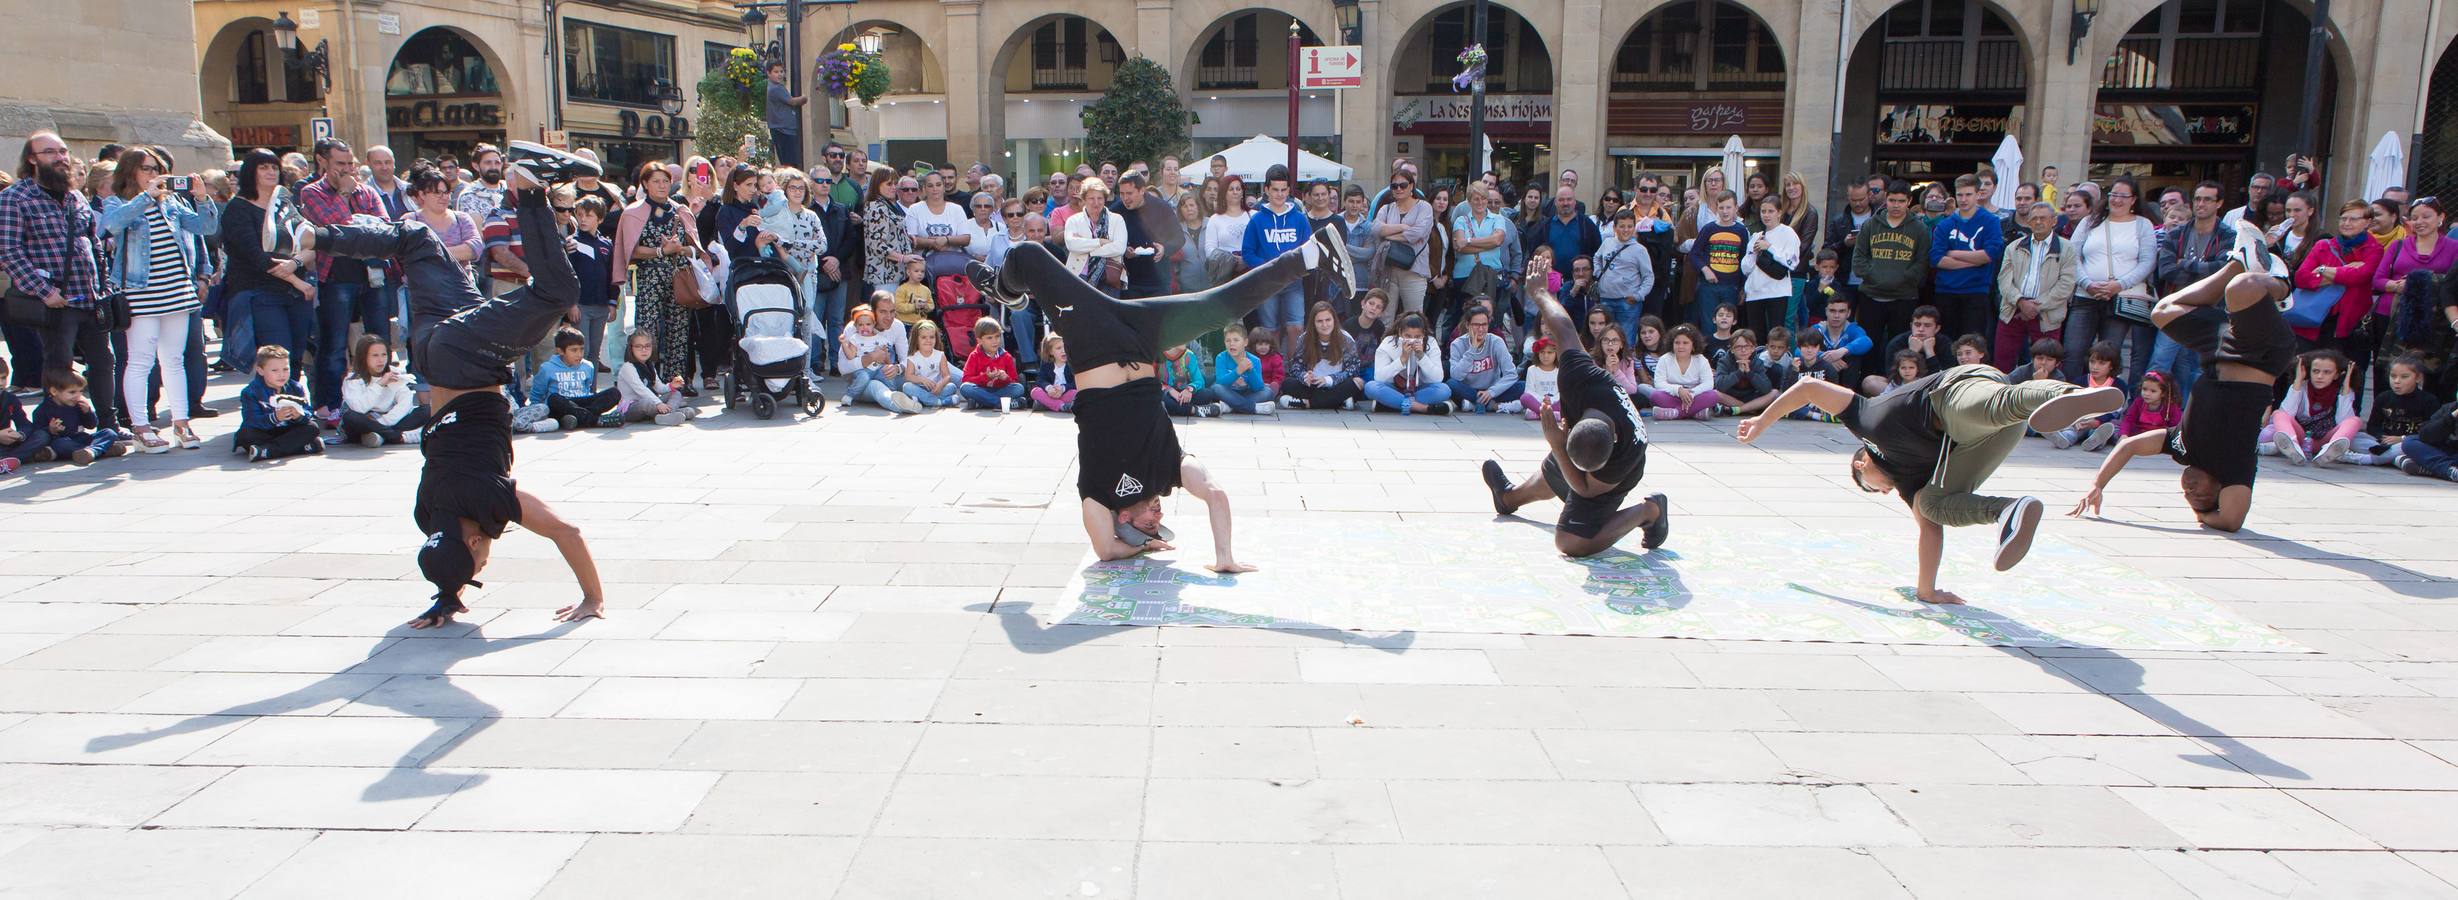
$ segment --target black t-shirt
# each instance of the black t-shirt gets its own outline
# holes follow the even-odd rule
[[[1895,482],[1897,494],[1909,504],[1918,490],[1931,480],[1943,454],[1946,438],[1937,425],[1930,395],[1942,384],[1943,372],[1914,380],[1876,399],[1855,396],[1840,418],[1847,429],[1870,450],[1873,462]]]
[[[1113,200],[1107,208],[1117,214],[1124,220],[1125,232],[1122,238],[1129,249],[1123,257],[1127,290],[1138,296],[1156,296],[1168,293],[1170,282],[1160,263],[1162,256],[1158,253],[1147,255],[1137,255],[1134,249],[1160,243],[1148,231],[1143,220],[1144,211],[1140,208],[1133,210],[1127,209],[1122,202]]]
[[[511,405],[499,391],[477,391],[456,397],[426,426],[420,446],[424,464],[412,514],[422,533],[435,534],[445,516],[472,519],[488,538],[500,537],[506,525],[520,519],[515,483],[508,473],[513,463]]]
[[[2202,379],[2188,400],[2178,425],[2169,430],[2166,451],[2179,464],[2202,469],[2223,486],[2252,485],[2259,465],[2255,450],[2272,398],[2270,385],[2245,382],[2230,382],[2211,377]]]
[[[1595,480],[1616,485],[1616,493],[1625,492],[1636,485],[1636,472],[1644,461],[1645,425],[1628,394],[1619,388],[1608,372],[1583,350],[1572,348],[1561,353],[1559,359],[1559,401],[1563,423],[1567,426],[1576,425],[1590,409],[1604,412],[1615,430],[1615,447],[1606,464],[1589,474]]]

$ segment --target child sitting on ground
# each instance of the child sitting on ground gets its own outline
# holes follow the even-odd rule
[[[938,408],[956,405],[959,398],[958,372],[952,367],[941,347],[941,331],[937,325],[927,320],[913,325],[914,345],[906,360],[903,393],[926,407]],[[1003,342],[1000,348],[1004,357]]]
[[[1824,339],[1815,329],[1805,329],[1792,336],[1792,351],[1783,358],[1781,370],[1771,365],[1771,369],[1777,381],[1796,382],[1802,379],[1815,379],[1840,384],[1843,372],[1834,367],[1825,354]],[[1810,421],[1834,422],[1840,420],[1834,415],[1826,413],[1814,404],[1809,404],[1790,414],[1791,418]]]
[[[1265,390],[1275,397],[1281,392],[1286,377],[1286,360],[1276,346],[1277,336],[1271,329],[1256,327],[1248,331],[1248,349],[1261,363]]]
[[[1823,310],[1844,285],[1840,277],[1841,257],[1833,248],[1818,251],[1813,261],[1813,276],[1805,287],[1796,308],[1788,310],[1788,318],[1793,321],[1801,321],[1804,310]],[[1770,337],[1774,329],[1770,328],[1769,346],[1781,346]]]
[[[1522,393],[1506,341],[1491,330],[1492,312],[1487,306],[1475,305],[1467,308],[1462,317],[1462,333],[1450,342],[1447,354],[1450,393],[1461,411],[1518,413],[1521,409],[1513,403]]]
[[[1766,364],[1758,356],[1757,335],[1749,329],[1737,329],[1733,333],[1727,347],[1717,354],[1715,369],[1715,390],[1726,415],[1755,414],[1771,404],[1779,392]]]
[[[1891,358],[1879,396],[1890,394],[1904,386],[1929,374],[1925,358],[1916,350],[1897,350]]]
[[[1648,397],[1640,391],[1650,383],[1648,370],[1637,363],[1619,324],[1607,324],[1597,340],[1598,350],[1595,356],[1599,364],[1622,392],[1633,397],[1643,414],[1652,415],[1652,405],[1643,401]]]
[[[1729,347],[1739,321],[1739,311],[1733,304],[1727,303],[1718,306],[1712,317],[1713,330],[1706,336],[1706,345],[1705,354],[1712,360]]]
[[[1204,395],[1233,412],[1268,415],[1277,410],[1272,398],[1276,395],[1265,387],[1260,359],[1247,350],[1247,333],[1243,328],[1230,327],[1221,334],[1225,349],[1215,356],[1210,373],[1211,384]]]
[[[2424,374],[2422,357],[2411,354],[2398,357],[2389,365],[2388,388],[2377,392],[2365,430],[2356,436],[2345,462],[2362,465],[2393,465],[2396,448],[2403,439],[2417,433],[2438,404],[2438,400],[2422,389]]]
[[[26,409],[13,390],[0,389],[0,475],[13,474],[37,451],[47,454],[51,452],[47,446],[29,438],[35,433]],[[6,360],[0,360],[0,385],[10,384],[10,371]]]
[[[1070,412],[1076,393],[1064,348],[1064,340],[1054,333],[1044,337],[1041,345],[1042,371],[1040,375],[1040,384],[1031,389],[1029,396],[1043,409],[1050,412]]]
[[[244,453],[251,462],[304,454],[322,453],[323,447],[318,428],[308,416],[304,388],[293,380],[288,350],[278,345],[264,345],[257,349],[253,379],[240,391],[241,427],[234,434],[234,452]]]
[[[44,372],[45,399],[38,404],[30,416],[27,434],[35,448],[27,458],[34,463],[62,458],[82,467],[98,459],[122,456],[129,452],[130,445],[119,440],[117,432],[101,428],[96,413],[86,396],[87,382],[83,376],[66,369],[55,369]],[[312,442],[315,430],[311,425],[308,430]]]
[[[532,382],[528,398],[530,404],[545,404],[547,415],[556,421],[560,430],[571,431],[587,424],[603,427],[621,427],[624,423],[620,392],[613,388],[600,390],[595,387],[596,368],[585,358],[586,340],[579,332],[566,327],[558,330],[553,339],[556,356],[542,362]]]
[[[1654,359],[1667,351],[1665,339],[1666,330],[1662,319],[1652,315],[1646,315],[1639,320],[1638,331],[1634,345],[1634,354],[1643,365],[1651,364]]]
[[[2061,368],[2064,350],[2062,344],[2051,340],[2044,339],[2033,342],[2028,351],[2029,361],[2008,373],[2009,381],[2016,383],[2035,380],[2066,380]]]
[[[1785,362],[1793,346],[1793,330],[1778,324],[1768,329],[1758,353],[1760,362],[1770,366],[1770,371],[1774,372],[1778,368],[1789,370],[1789,366],[1778,366]],[[1778,391],[1785,386],[1779,382]]]
[[[1187,345],[1181,344],[1165,348],[1157,367],[1163,390],[1162,402],[1165,409],[1172,416],[1208,417],[1218,415],[1225,407],[1202,396],[1206,385],[1205,367],[1195,363]]]
[[[2458,402],[2440,406],[2418,429],[2415,434],[2401,441],[2395,450],[2398,469],[2410,475],[2458,481]]]
[[[2073,426],[2047,435],[2057,449],[2067,449],[2078,445],[2087,452],[2096,452],[2104,447],[2117,436],[2122,413],[2086,417],[2075,422]],[[2092,388],[2110,387],[2131,393],[2124,378],[2116,374],[2121,363],[2117,346],[2110,341],[2097,341],[2088,350],[2085,387]]]
[[[2164,373],[2154,371],[2147,373],[2136,397],[2126,411],[2119,427],[2120,436],[2129,437],[2151,430],[2174,427],[2181,423],[2183,407],[2177,401],[2172,384]]]
[[[1856,371],[1855,360],[1869,354],[1874,343],[1861,326],[1851,320],[1852,310],[1850,303],[1845,298],[1837,297],[1828,300],[1824,310],[1824,318],[1803,330],[1802,334],[1816,336],[1821,340],[1821,356],[1831,371],[1835,383],[1850,388],[1854,385]],[[1865,393],[1871,385],[1865,382],[1860,385]]]
[[[340,420],[340,440],[353,440],[370,449],[389,444],[418,443],[429,414],[418,402],[407,377],[391,367],[389,345],[373,335],[361,335],[351,347],[351,371],[342,384],[343,409]]]
[[[966,361],[959,391],[973,409],[996,409],[1003,413],[1011,411],[1026,395],[1026,389],[1019,379],[1014,357],[1005,351],[1001,328],[993,318],[982,318],[974,324],[975,349]]]
[[[655,335],[645,330],[636,330],[627,337],[624,363],[616,372],[616,387],[623,397],[626,418],[631,421],[651,421],[664,426],[678,425],[697,416],[697,409],[684,404],[680,391],[684,382],[678,375],[664,383],[656,382]]]
[[[1559,365],[1560,350],[1550,338],[1538,338],[1534,345],[1533,360],[1526,370],[1522,382],[1523,389],[1520,401],[1521,413],[1526,420],[1537,421],[1545,404],[1560,402]],[[1607,334],[1618,336],[1618,326],[1614,326]]]
[[[2262,454],[2282,456],[2295,465],[2336,463],[2352,449],[2353,439],[2366,424],[2354,412],[2354,391],[2344,376],[2348,367],[2346,357],[2333,349],[2309,351],[2298,358],[2297,376],[2262,431],[2255,451]]]
[[[1976,365],[1988,362],[1989,346],[1986,340],[1975,334],[1968,334],[1955,340],[1951,348],[1956,365]]]

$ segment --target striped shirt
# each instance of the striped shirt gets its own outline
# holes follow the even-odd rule
[[[147,284],[129,288],[126,296],[133,316],[152,316],[184,313],[199,308],[200,302],[184,260],[181,248],[169,222],[158,207],[145,212]]]

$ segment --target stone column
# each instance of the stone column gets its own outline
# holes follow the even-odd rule
[[[337,133],[352,144],[362,158],[371,146],[386,144],[388,133],[385,81],[390,61],[382,49],[388,36],[378,33],[376,19],[379,7],[362,3],[350,6],[353,21],[345,28],[333,28],[331,113],[335,117]],[[406,178],[408,161],[402,160],[401,174]],[[345,46],[345,36],[355,38]]]
[[[1004,78],[1003,74],[983,71],[991,62],[982,45],[980,0],[942,0],[946,29],[946,51],[941,60],[946,69],[945,94],[949,158],[966,160],[979,159],[989,163],[995,171],[1008,171],[1001,156],[1005,147],[1003,105],[993,101],[988,85],[992,79]]]
[[[1134,26],[1131,33],[1133,41],[1126,49],[1130,56],[1140,54],[1172,69],[1177,69],[1182,61],[1174,58],[1171,44],[1173,0],[1136,0]],[[1181,78],[1183,84],[1192,86],[1191,79]]]
[[[1390,63],[1405,25],[1390,25],[1382,19],[1379,0],[1360,0],[1360,19],[1363,86],[1338,92],[1341,96],[1338,101],[1342,152],[1340,162],[1354,170],[1354,179],[1372,185],[1380,179],[1392,153],[1390,113],[1393,98]]]
[[[1589,184],[1605,184],[1603,169],[1604,146],[1603,121],[1607,105],[1602,75],[1603,65],[1602,6],[1600,0],[1564,0],[1562,37],[1557,55],[1551,136],[1555,157],[1554,174],[1569,169],[1582,172]],[[1472,160],[1478,148],[1468,148]]]
[[[2042,32],[2049,38],[2034,48],[2027,75],[2028,83],[2023,110],[2024,122],[2016,134],[2025,155],[2026,178],[2044,165],[2059,165],[2061,179],[2070,183],[2087,177],[2098,78],[2110,52],[2131,22],[2118,22],[2104,16],[2095,25],[2070,65],[2067,60],[2073,18],[2052,11]]]
[[[2327,198],[2357,198],[2365,185],[2370,152],[2385,132],[2397,132],[2410,160],[2418,150],[2414,144],[2417,107],[2423,102],[2421,88],[2444,45],[2442,41],[2424,33],[2431,0],[2381,0],[2376,14],[2362,9],[2360,4],[2340,3],[2333,5],[2333,20],[2345,42],[2349,63],[2339,72],[2337,97],[2323,97],[2323,110],[2338,110],[2331,146],[2323,148],[2325,189]],[[2458,16],[2458,9],[2443,9],[2441,26],[2445,31]],[[2278,167],[2282,160],[2261,160],[2266,167]]]
[[[1787,112],[1780,148],[1784,170],[1801,172],[1810,195],[1822,211],[1832,208],[1841,195],[1830,196],[1828,190],[1835,162],[1834,111],[1842,96],[1836,87],[1838,39],[1844,25],[1840,0],[1807,0],[1801,6],[1793,55],[1786,60],[1787,72],[1785,105]]]

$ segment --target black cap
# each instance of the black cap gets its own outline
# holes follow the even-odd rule
[[[457,517],[441,517],[438,530],[430,532],[417,554],[417,561],[423,576],[437,587],[437,602],[459,603],[459,592],[466,586],[480,585],[474,579],[476,563],[462,535],[462,527]]]

